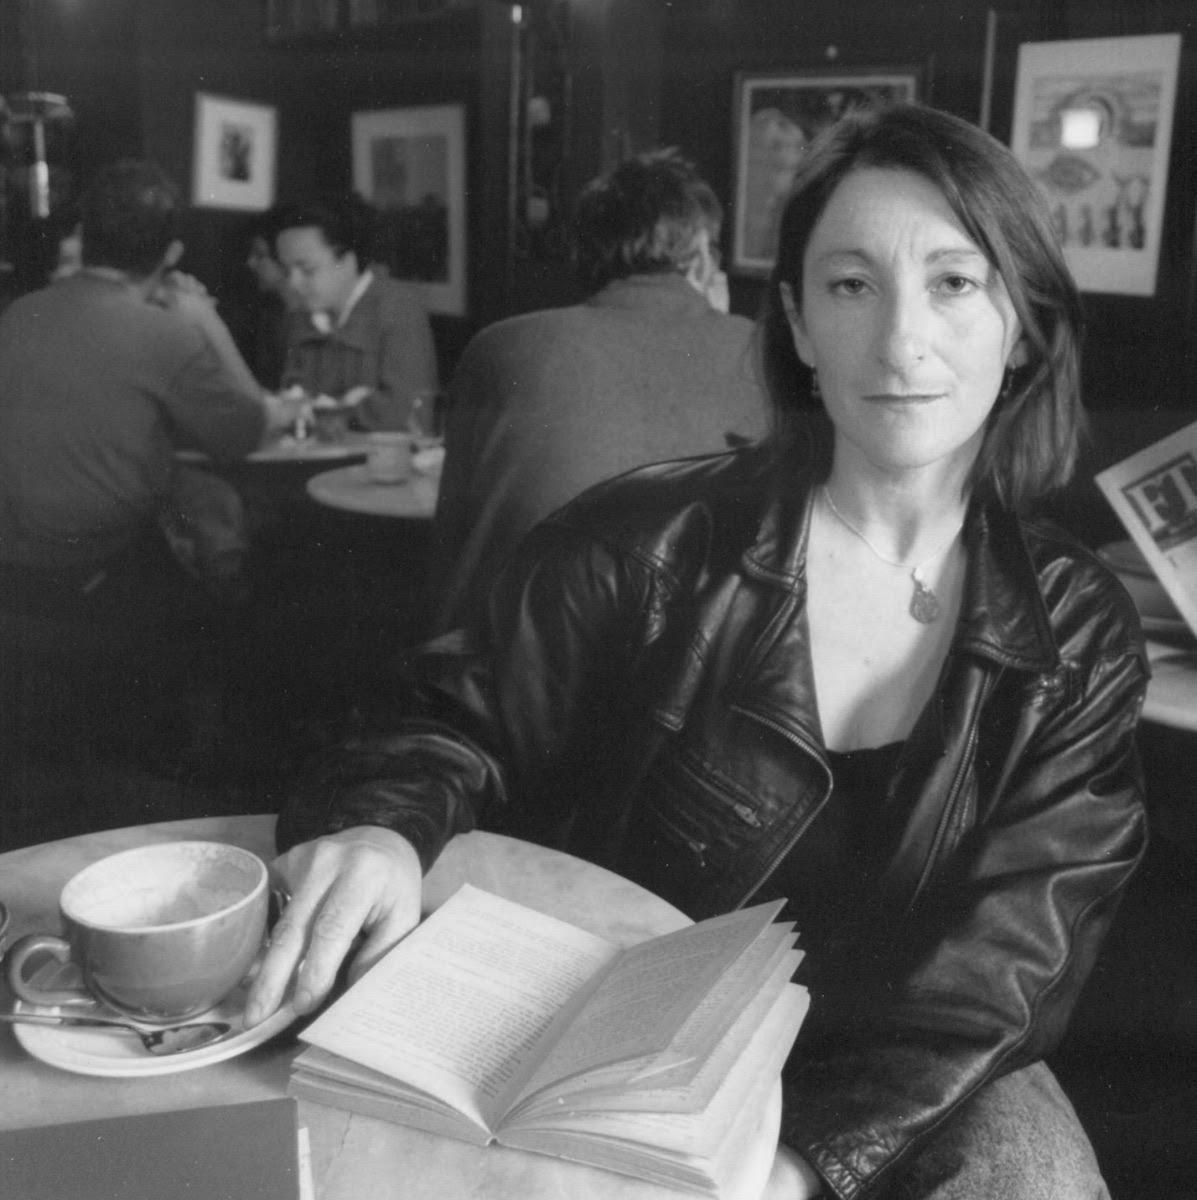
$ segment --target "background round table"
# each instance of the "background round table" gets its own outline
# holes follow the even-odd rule
[[[318,503],[338,510],[375,516],[422,520],[429,520],[435,515],[440,475],[414,472],[408,480],[398,484],[378,483],[371,480],[366,464],[355,464],[316,474],[307,480],[306,487],[309,496]]]
[[[274,439],[246,456],[242,461],[250,463],[314,463],[344,461],[350,459],[364,459],[367,453],[368,434],[350,431],[340,441],[325,442],[313,437],[298,439],[288,434]],[[175,455],[180,461],[201,464],[211,463],[210,458],[201,451],[192,449],[179,449]]]
[[[1143,712],[1143,719],[1176,729],[1197,732],[1197,650],[1182,648],[1148,640],[1147,647],[1152,676],[1148,686]]]
[[[298,1117],[310,1135],[316,1200],[443,1200],[474,1195],[492,1200],[551,1200],[582,1196],[597,1200],[678,1200],[680,1193],[607,1172],[497,1145],[481,1147],[301,1100]],[[177,1074],[131,1079],[82,1076],[55,1069],[24,1053],[8,1027],[0,1029],[0,1129],[64,1123],[95,1118],[265,1099],[285,1095],[291,1060],[300,1048],[294,1027],[240,1057]],[[454,838],[424,882],[425,912],[435,909],[465,881],[577,925],[624,946],[686,926],[690,920],[666,902],[615,874],[559,852],[498,835],[476,832]],[[10,939],[38,930],[58,930],[57,897],[66,879],[100,857],[135,846],[191,838],[221,841],[249,848],[268,860],[273,854],[274,816],[258,815],[171,822],[101,832],[0,854],[0,897],[11,911]],[[774,1157],[780,1119],[780,1085],[761,1119],[758,1139],[734,1200],[758,1197]]]

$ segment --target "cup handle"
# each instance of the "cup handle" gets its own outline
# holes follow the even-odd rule
[[[42,988],[25,976],[24,969],[27,960],[36,953],[45,952],[62,964],[69,962],[71,953],[69,943],[61,937],[47,934],[31,934],[18,939],[12,946],[5,957],[5,970],[8,984],[16,996],[30,1004],[58,1006],[96,1006],[96,999],[84,989],[56,989]]]

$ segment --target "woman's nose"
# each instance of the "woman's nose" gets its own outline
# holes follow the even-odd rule
[[[921,361],[927,353],[929,307],[921,297],[905,294],[892,296],[885,305],[882,326],[879,332],[879,357],[887,368],[902,371]]]

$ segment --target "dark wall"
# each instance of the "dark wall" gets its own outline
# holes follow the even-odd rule
[[[0,0],[0,95],[36,90],[66,95],[75,117],[68,123],[53,123],[47,130],[47,154],[51,167],[52,197],[56,203],[71,198],[97,167],[115,157],[140,153],[142,145],[140,99],[136,47],[136,17],[138,0],[106,0],[101,4],[83,4],[65,0]],[[14,130],[6,157],[9,226],[18,228],[28,217],[28,179],[23,170],[32,155],[28,130]]]
[[[195,94],[200,92],[274,105],[279,112],[277,196],[281,200],[320,190],[352,187],[351,120],[354,111],[457,102],[467,105],[467,146],[476,147],[480,42],[477,13],[466,12],[373,35],[272,44],[264,37],[264,4],[233,0],[153,0],[140,6],[139,47],[145,150],[191,188]],[[245,214],[197,207],[187,217],[188,267],[234,303],[251,284],[245,268]],[[468,322],[434,315],[433,323],[443,368],[448,370],[469,330]],[[468,185],[472,195],[485,189],[480,156],[471,154]],[[479,231],[473,228],[467,244],[480,245]]]
[[[980,119],[987,11],[1000,10],[990,128],[1008,138],[1017,42],[1178,31],[1185,34],[1158,294],[1153,300],[1086,294],[1089,329],[1085,391],[1092,407],[1189,407],[1197,390],[1197,289],[1193,253],[1197,186],[1197,6],[1190,0],[890,0],[640,0],[660,19],[619,44],[621,0],[536,0],[569,10],[574,99],[570,186],[599,167],[612,131],[640,121],[693,156],[724,198],[731,197],[732,109],[735,72],[750,69],[919,65],[929,101],[972,120]],[[115,154],[141,152],[158,159],[190,190],[195,94],[200,91],[274,104],[279,111],[279,196],[351,183],[350,115],[360,109],[453,102],[466,105],[468,160],[468,312],[465,318],[434,317],[434,331],[447,369],[473,329],[506,313],[572,298],[561,257],[509,254],[507,239],[507,108],[511,47],[510,6],[502,0],[480,0],[474,9],[368,36],[271,46],[264,37],[264,4],[253,0],[27,0],[39,16],[39,87],[68,94],[78,114],[65,154],[81,177]],[[243,215],[202,208],[189,216],[187,266],[220,292],[246,288]],[[0,0],[0,87],[30,87],[12,36],[18,4]],[[732,277],[734,309],[754,314],[763,289],[760,280]],[[629,80],[654,103],[621,117],[616,92]],[[660,76],[656,96],[643,76]]]
[[[1197,191],[1197,7],[1192,0],[1016,0],[994,6],[989,0],[930,0],[908,3],[847,0],[797,4],[789,0],[691,0],[667,7],[663,50],[662,141],[680,145],[696,159],[724,198],[732,196],[732,116],[735,73],[740,70],[922,65],[928,101],[972,121],[980,120],[987,10],[1001,10],[993,77],[991,131],[1008,141],[1018,42],[1176,32],[1184,35],[1157,297],[1150,299],[1086,294],[1085,303],[1089,325],[1085,363],[1086,401],[1093,408],[1136,406],[1197,407],[1197,301],[1194,284],[1194,196]],[[733,309],[754,315],[764,287],[760,280],[732,277]]]

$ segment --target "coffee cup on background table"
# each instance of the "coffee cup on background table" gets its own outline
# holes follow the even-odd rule
[[[186,841],[149,845],[111,855],[80,871],[64,885],[58,901],[65,937],[37,932],[16,941],[5,959],[9,986],[20,999],[32,1004],[94,1007],[100,1001],[138,1020],[156,1024],[183,1021],[215,1006],[243,980],[260,952],[266,934],[269,891],[266,863],[248,850],[215,842]],[[29,972],[26,965],[47,955],[78,968],[83,987],[41,986],[41,971]]]
[[[398,431],[377,431],[369,434],[367,441],[367,474],[373,482],[383,484],[395,484],[405,482],[410,478],[412,470],[412,459],[415,442],[411,434]]]

